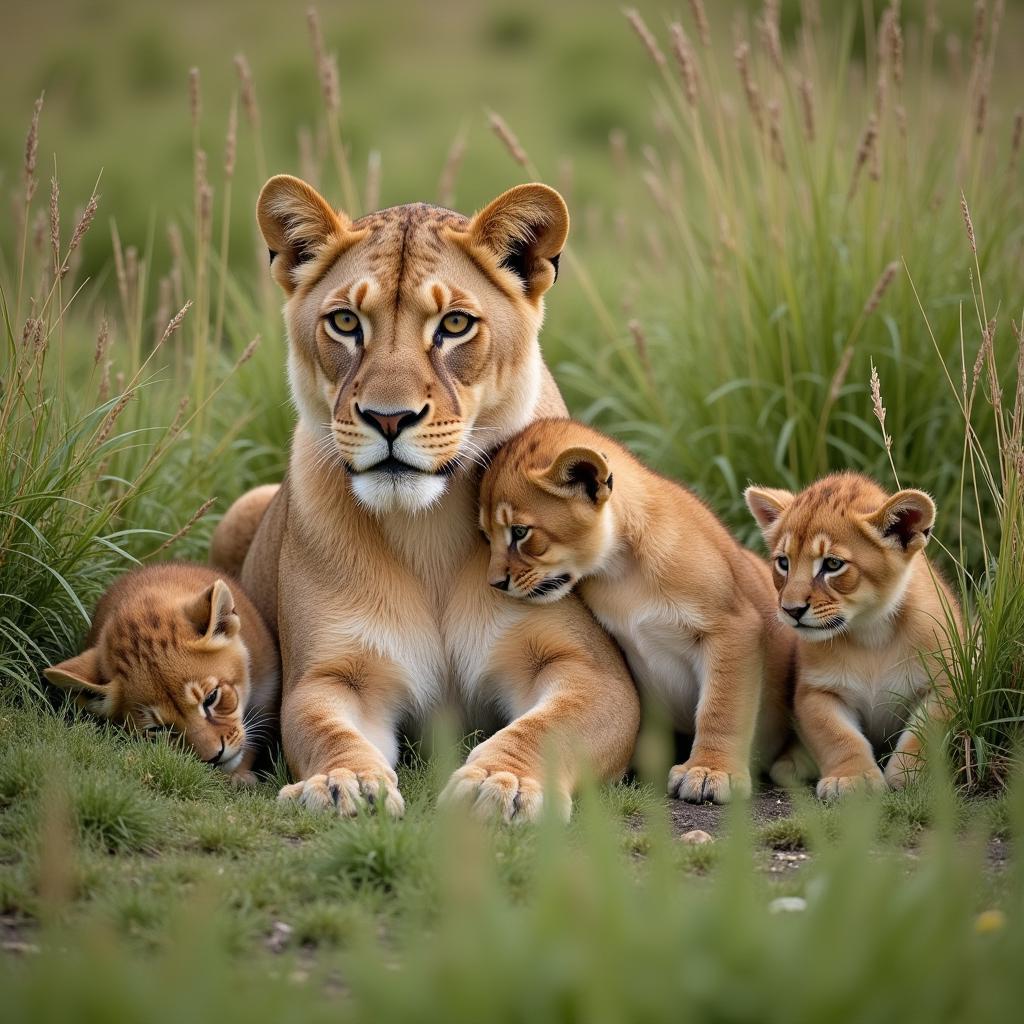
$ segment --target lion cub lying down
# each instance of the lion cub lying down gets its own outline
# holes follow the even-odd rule
[[[490,584],[516,598],[537,602],[557,601],[577,584],[584,601],[621,646],[644,697],[662,702],[677,729],[694,737],[688,761],[670,769],[668,792],[690,802],[726,802],[734,793],[749,794],[751,749],[756,729],[759,761],[769,766],[782,748],[787,732],[786,694],[793,660],[793,638],[776,620],[771,574],[764,562],[740,546],[712,512],[690,492],[647,469],[619,443],[570,420],[542,420],[532,424],[498,450],[480,485],[480,523],[491,544]]]
[[[132,726],[146,733],[167,729],[180,734],[201,760],[230,774],[237,782],[255,782],[251,767],[261,746],[255,739],[256,731],[266,735],[267,722],[276,722],[279,691],[278,659],[274,641],[258,612],[235,581],[229,586],[218,572],[199,565],[173,563],[137,569],[120,578],[99,601],[84,652],[43,672],[53,685],[76,692],[82,706],[98,716]]]
[[[827,800],[853,788],[903,787],[919,765],[920,745],[916,729],[928,716],[941,717],[941,700],[931,686],[931,678],[942,678],[940,652],[948,647],[945,608],[958,617],[956,600],[922,553],[935,519],[935,505],[925,493],[906,489],[890,497],[867,477],[847,472],[826,477],[795,496],[787,491],[750,487],[744,495],[771,551],[780,618],[799,638],[795,708],[798,730],[821,770],[816,793]],[[898,733],[899,739],[882,775],[875,751]]]

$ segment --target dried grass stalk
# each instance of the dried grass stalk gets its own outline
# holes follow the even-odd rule
[[[625,8],[622,12],[640,39],[651,58],[657,66],[662,67],[666,66],[666,58],[659,47],[655,38],[646,25],[638,11],[634,8]]]

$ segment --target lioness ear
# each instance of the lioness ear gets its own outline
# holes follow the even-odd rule
[[[931,498],[923,492],[915,490],[902,490],[887,500],[880,509],[867,517],[867,523],[880,533],[884,541],[898,545],[904,552],[913,553],[923,548],[929,539],[936,515],[936,508]]]
[[[346,216],[335,212],[323,197],[309,184],[291,175],[279,175],[272,178],[264,185],[257,202],[258,223],[269,250],[272,275],[288,295],[295,289],[294,272],[296,268],[313,259],[327,242],[342,239],[350,223]]]
[[[747,506],[763,532],[771,529],[781,516],[792,503],[794,496],[791,492],[781,489],[765,488],[750,486],[745,490],[744,495]]]
[[[545,469],[538,472],[535,477],[538,484],[548,491],[559,495],[576,494],[581,488],[595,506],[601,506],[612,493],[612,474],[604,456],[596,451],[586,447],[573,447],[565,450]]]
[[[185,613],[194,625],[204,644],[219,646],[238,634],[241,625],[230,588],[223,580],[219,579],[185,606]]]
[[[569,214],[564,200],[554,189],[542,184],[523,184],[506,191],[473,217],[469,229],[472,242],[496,256],[499,265],[515,274],[522,280],[527,297],[536,299],[549,289],[557,278],[559,257],[564,246],[569,227]]]

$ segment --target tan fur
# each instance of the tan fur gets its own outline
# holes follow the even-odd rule
[[[269,484],[254,488],[233,504],[230,529],[222,529],[223,519],[215,529],[212,537],[209,559],[210,565],[235,577],[239,576],[248,550],[269,505],[280,489],[280,484]]]
[[[780,752],[788,730],[787,704],[794,640],[776,622],[770,572],[765,564],[738,544],[710,510],[689,491],[647,469],[617,442],[581,424],[560,419],[533,423],[498,451],[481,484],[481,526],[491,540],[489,579],[493,587],[517,598],[543,603],[558,601],[576,585],[585,602],[620,644],[645,698],[664,706],[676,728],[694,737],[689,760],[670,769],[669,792],[685,800],[726,802],[733,793],[749,794],[751,749],[759,707],[758,755],[767,766]],[[523,540],[516,540],[514,527],[530,528]]]
[[[43,672],[53,685],[75,692],[81,706],[100,716],[143,731],[169,729],[182,736],[199,758],[230,773],[236,782],[255,782],[250,768],[270,732],[276,729],[279,677],[277,651],[265,624],[238,583],[207,567],[182,563],[172,563],[136,569],[122,577],[108,590],[97,606],[84,652]]]
[[[272,272],[288,296],[289,372],[298,417],[287,478],[262,519],[244,564],[243,579],[280,633],[284,676],[282,718],[283,748],[296,781],[280,796],[349,815],[368,800],[397,815],[404,809],[394,770],[400,726],[419,723],[443,704],[493,709],[509,724],[474,749],[443,794],[509,820],[532,820],[540,811],[546,757],[555,759],[553,800],[564,813],[582,771],[613,778],[627,765],[639,722],[636,694],[617,650],[579,601],[551,610],[516,607],[486,586],[487,553],[475,525],[480,457],[538,415],[564,413],[565,406],[541,358],[537,337],[543,314],[542,295],[553,282],[569,222],[562,199],[542,184],[511,189],[473,218],[422,204],[397,207],[351,222],[300,181],[281,176],[268,182],[259,200],[258,218],[272,256]],[[438,339],[439,326],[454,309],[477,319],[464,337]],[[230,509],[219,531],[248,533],[245,505]],[[355,318],[360,337],[338,333]]]
[[[796,496],[786,491],[749,487],[745,497],[770,546],[781,620],[800,636],[795,704],[798,728],[821,770],[816,792],[826,800],[853,788],[903,787],[919,768],[919,729],[927,716],[941,717],[942,704],[930,684],[930,676],[943,681],[939,653],[948,647],[945,609],[951,609],[959,629],[959,613],[954,596],[923,554],[936,514],[931,498],[919,491],[906,490],[890,497],[872,480],[851,472],[826,477]],[[895,738],[897,743],[882,775],[876,757],[880,749]],[[844,567],[831,574],[826,558],[839,558]]]

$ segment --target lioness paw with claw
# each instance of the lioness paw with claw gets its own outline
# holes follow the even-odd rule
[[[405,805],[397,786],[397,777],[393,771],[385,769],[355,772],[346,768],[336,768],[324,774],[317,774],[299,782],[282,787],[278,795],[278,801],[294,801],[311,810],[333,810],[341,817],[353,817],[366,807],[379,808],[392,817],[399,818],[404,815]]]
[[[502,770],[491,771],[479,765],[466,764],[455,772],[440,795],[439,801],[442,805],[466,807],[478,819],[488,821],[500,820],[512,824],[535,822],[541,817],[544,800],[543,786],[536,778]],[[562,818],[568,822],[571,812],[571,798],[566,792],[555,795],[557,808]]]

